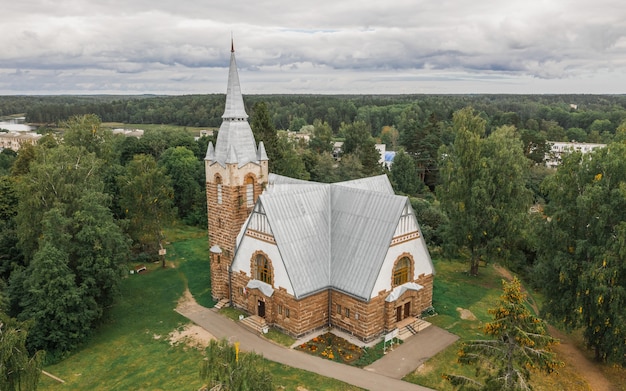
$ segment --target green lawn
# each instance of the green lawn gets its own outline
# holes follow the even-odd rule
[[[208,247],[205,230],[186,227],[178,227],[167,232],[167,238],[172,243],[167,246],[168,268],[162,269],[159,263],[145,265],[149,268],[145,273],[129,275],[123,282],[120,296],[115,305],[111,308],[101,326],[83,347],[59,363],[43,368],[48,372],[64,380],[64,385],[45,376],[41,377],[40,390],[198,390],[202,385],[199,376],[199,366],[202,359],[202,351],[182,344],[171,346],[168,340],[169,333],[190,322],[173,310],[187,285],[198,301],[207,305],[211,304],[208,274]],[[309,372],[267,361],[275,377],[275,383],[280,390],[296,390],[300,386],[310,390],[360,390],[344,383]]]

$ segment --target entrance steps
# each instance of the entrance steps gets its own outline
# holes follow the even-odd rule
[[[225,307],[229,307],[230,305],[229,300],[227,299],[221,299],[213,308],[217,311]]]
[[[246,317],[240,321],[243,325],[252,330],[259,333],[264,333],[268,328],[267,324],[264,318],[262,318],[256,315],[253,315]]]
[[[398,323],[398,338],[404,341],[405,340],[414,335],[415,335],[426,328],[432,324],[422,319],[410,317]]]

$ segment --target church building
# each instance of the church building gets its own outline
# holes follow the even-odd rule
[[[334,327],[350,333],[364,341],[369,341],[393,330],[407,318],[418,316],[432,304],[432,296],[434,268],[414,212],[407,197],[395,195],[386,175],[330,184],[303,181],[269,173],[267,155],[262,142],[256,144],[243,103],[234,51],[232,46],[225,109],[215,146],[210,142],[205,159],[212,296],[265,320],[269,324],[297,337],[325,327]]]

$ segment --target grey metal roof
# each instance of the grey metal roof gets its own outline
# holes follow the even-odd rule
[[[331,269],[331,286],[361,298],[369,299],[383,263],[406,201],[404,197],[366,190],[336,186],[332,193],[332,223],[331,246],[332,250]]]
[[[259,198],[259,202],[263,205],[265,212],[294,291],[294,295],[298,298],[328,286],[329,280],[330,232],[326,227],[330,225],[328,209],[328,195],[330,188],[326,186],[305,186],[301,188],[293,188],[289,191],[270,192],[262,194]]]
[[[337,289],[366,300],[370,297],[407,199],[390,193],[391,185],[385,175],[354,181],[331,184],[324,184],[306,181],[270,174],[269,185],[258,201],[263,207],[293,288],[295,297],[299,298],[330,287]]]

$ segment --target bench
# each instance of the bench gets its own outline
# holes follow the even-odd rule
[[[145,265],[139,265],[134,268],[135,272],[136,273],[140,273],[147,270]]]

